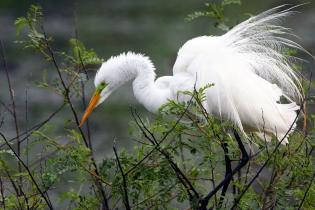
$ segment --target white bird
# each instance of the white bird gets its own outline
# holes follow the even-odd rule
[[[283,142],[287,142],[286,133],[291,129],[295,129],[295,119],[300,108],[297,104],[302,98],[303,94],[300,82],[294,68],[294,62],[297,58],[283,55],[283,49],[288,48],[303,49],[300,45],[282,35],[292,35],[290,29],[280,26],[279,21],[293,12],[289,9],[282,11],[283,5],[266,11],[239,24],[226,33],[220,36],[200,36],[187,41],[180,49],[173,70],[173,76],[164,76],[156,79],[155,68],[150,59],[144,55],[131,52],[125,53],[112,57],[102,64],[95,77],[95,84],[96,90],[81,121],[81,126],[95,107],[101,103],[114,91],[129,80],[133,80],[132,86],[135,97],[148,111],[157,112],[159,108],[169,100],[186,101],[190,99],[178,95],[179,91],[193,91],[195,83],[197,89],[211,83],[215,85],[206,90],[206,100],[204,105],[209,114],[213,114],[223,119],[232,121],[242,132],[255,132],[259,135],[275,136],[280,140],[285,137]]]

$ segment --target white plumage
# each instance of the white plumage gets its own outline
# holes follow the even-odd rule
[[[198,88],[214,82],[214,87],[209,88],[206,93],[207,98],[205,107],[209,113],[234,122],[244,132],[254,132],[277,136],[280,141],[288,131],[296,118],[296,111],[300,108],[296,103],[302,100],[301,85],[292,65],[297,58],[282,55],[284,48],[293,48],[302,50],[304,48],[282,35],[291,35],[290,30],[279,25],[280,20],[293,12],[286,10],[281,11],[281,7],[277,7],[250,18],[239,24],[222,36],[201,36],[188,41],[180,48],[173,70],[173,76],[159,77],[155,82],[155,68],[148,57],[130,52],[111,58],[102,65],[95,78],[95,86],[97,87],[101,84],[107,85],[100,93],[100,98],[97,105],[106,99],[110,93],[127,81],[133,79],[133,89],[135,97],[150,111],[154,112],[169,99],[184,101],[190,98],[177,95],[179,91],[187,90],[192,91],[195,83]],[[283,104],[282,98],[286,100]],[[286,138],[283,142],[287,142]]]

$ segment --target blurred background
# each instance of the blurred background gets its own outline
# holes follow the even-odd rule
[[[59,107],[63,100],[60,96],[48,91],[36,87],[35,82],[41,80],[44,69],[53,71],[53,66],[32,50],[24,49],[14,41],[22,39],[22,37],[17,37],[14,22],[16,18],[25,15],[30,5],[36,3],[43,7],[45,19],[45,27],[48,34],[55,38],[53,48],[67,51],[69,38],[74,37],[75,27],[78,33],[78,38],[89,48],[93,48],[101,58],[106,59],[113,55],[128,51],[140,52],[150,56],[157,68],[157,76],[172,74],[172,66],[176,58],[177,50],[188,40],[199,35],[215,35],[224,33],[213,26],[213,21],[209,18],[200,18],[191,22],[185,20],[188,14],[205,9],[204,4],[210,1],[192,0],[119,0],[101,0],[82,1],[45,0],[38,1],[0,0],[0,38],[4,44],[15,96],[18,108],[18,116],[20,124],[24,128],[29,127],[42,120]],[[117,140],[119,145],[128,148],[132,145],[129,135],[129,129],[132,119],[128,107],[132,106],[137,108],[145,116],[153,116],[135,101],[130,84],[126,84],[112,95],[108,100],[94,111],[90,118],[93,145],[98,160],[111,153],[113,139]],[[295,34],[301,38],[296,41],[314,54],[315,48],[314,32],[315,28],[315,1],[257,0],[243,0],[240,6],[231,5],[227,7],[226,16],[235,19],[236,23],[241,21],[247,16],[243,14],[255,14],[279,5],[309,3],[298,8],[299,13],[287,19],[285,25],[292,28]],[[65,119],[73,117],[66,110],[54,117],[51,123],[56,131],[62,131]],[[10,103],[6,80],[2,79],[0,83],[0,100],[6,104]],[[1,128],[9,137],[14,137],[13,123],[7,120]],[[86,85],[87,99],[88,101],[94,89],[93,81],[94,73],[91,71],[90,79]],[[309,74],[312,64],[311,58],[301,54],[311,63],[305,65],[305,75]],[[79,98],[74,100],[76,107],[81,117],[83,109]],[[10,118],[9,113],[0,105],[1,117]],[[25,108],[26,94],[28,106],[28,121],[25,120]],[[0,72],[0,78],[5,78],[4,70],[1,65]]]

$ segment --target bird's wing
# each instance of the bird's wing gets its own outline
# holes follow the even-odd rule
[[[190,73],[192,77],[197,76],[197,86],[203,86],[209,83],[214,83],[214,87],[208,89],[207,98],[209,112],[217,114],[228,118],[235,122],[243,130],[243,124],[248,124],[262,129],[263,123],[267,124],[271,133],[276,133],[275,127],[283,132],[293,121],[297,107],[294,101],[299,99],[303,96],[300,91],[301,85],[294,70],[293,63],[297,59],[283,54],[285,48],[304,49],[300,46],[282,35],[290,35],[290,30],[278,25],[280,19],[287,16],[292,12],[289,10],[278,11],[283,7],[277,7],[250,18],[236,26],[224,35],[215,37],[208,36],[198,37],[188,41],[184,45],[179,51],[177,59],[173,69],[174,75],[180,74],[182,72]],[[291,105],[279,104],[280,96],[285,96],[291,103]],[[280,120],[273,120],[271,119],[276,117]]]

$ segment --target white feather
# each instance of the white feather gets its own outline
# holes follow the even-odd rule
[[[95,86],[104,81],[108,85],[102,92],[102,101],[115,89],[129,80],[134,80],[133,87],[135,97],[150,111],[154,112],[169,99],[187,101],[188,97],[179,96],[177,92],[185,90],[192,91],[195,83],[198,88],[214,82],[214,86],[207,90],[206,108],[209,113],[232,121],[243,131],[258,132],[261,137],[263,133],[276,136],[281,140],[290,129],[295,127],[296,112],[300,107],[296,104],[302,98],[301,85],[293,65],[296,58],[283,55],[284,48],[293,48],[305,51],[301,46],[285,37],[292,35],[290,30],[279,25],[281,19],[291,14],[291,10],[281,10],[282,6],[264,12],[241,23],[222,36],[202,36],[187,41],[179,51],[173,70],[174,76],[159,77],[155,82],[155,69],[150,59],[140,54],[129,53],[110,58],[107,62],[102,65],[95,78]],[[288,103],[281,103],[281,96],[287,99]],[[288,142],[285,138],[283,142]]]
[[[180,50],[174,68],[174,76],[182,72],[189,72],[192,77],[197,74],[197,83],[198,87],[206,85],[208,83],[213,83],[216,85],[207,91],[207,108],[209,112],[233,121],[242,130],[255,130],[269,134],[277,135],[280,140],[290,128],[294,121],[296,116],[296,112],[300,107],[293,101],[298,101],[302,98],[301,85],[294,69],[294,58],[286,57],[283,53],[284,48],[292,48],[304,50],[301,46],[285,37],[284,39],[283,35],[291,35],[290,30],[276,24],[283,18],[293,13],[289,10],[276,12],[283,7],[277,7],[250,18],[236,26],[224,35],[215,37],[208,36],[198,37],[186,42]],[[281,104],[280,99],[281,95],[289,100],[290,104]]]

